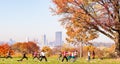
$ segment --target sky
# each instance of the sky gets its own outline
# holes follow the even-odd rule
[[[66,32],[64,28],[60,24],[60,22],[58,22],[60,18],[59,16],[53,16],[53,12],[52,14],[50,8],[51,7],[53,6],[53,2],[52,4],[51,0],[0,0],[0,41],[6,41],[12,38],[13,39],[17,41],[26,41],[28,37],[29,38],[32,39],[34,38],[41,39],[42,35],[46,34],[48,40],[51,41],[55,39],[55,32],[60,31],[62,31],[63,35],[63,40],[65,40],[66,35],[65,31]],[[106,42],[111,41],[111,40],[107,38],[107,39],[103,37],[103,34],[101,37],[96,40],[97,41],[102,41]]]
[[[46,34],[47,38],[51,40],[53,40],[55,35],[55,32],[60,31],[62,31],[64,35],[65,31],[64,29],[60,24],[60,22],[58,22],[58,18],[57,16],[53,16],[53,14],[49,8],[52,6],[52,2],[49,0],[0,0],[0,40],[4,41],[5,39],[5,41],[10,39],[11,38],[12,38],[18,41],[25,41],[28,37],[32,39],[33,38],[39,38],[37,39],[41,38],[42,35]]]

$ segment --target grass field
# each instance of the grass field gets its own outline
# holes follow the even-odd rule
[[[83,59],[79,59],[79,57],[76,62],[65,62],[67,61],[62,62],[55,59],[57,58],[54,57],[49,57],[48,60],[48,62],[45,62],[44,60],[40,62],[40,61],[37,60],[39,59],[34,59],[34,60],[31,58],[27,59],[29,60],[24,59],[23,61],[16,61],[20,59],[21,58],[16,58],[10,59],[0,58],[0,64],[120,64],[120,59],[106,59],[100,60],[98,59],[92,60],[89,62],[85,59],[81,58]]]

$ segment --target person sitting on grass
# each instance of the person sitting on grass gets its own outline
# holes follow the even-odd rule
[[[28,59],[29,58],[25,55],[27,54],[24,50],[23,53],[23,57],[19,60],[16,61],[22,61],[25,57],[27,61]]]

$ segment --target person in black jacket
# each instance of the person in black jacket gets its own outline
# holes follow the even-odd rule
[[[23,57],[19,60],[17,61],[22,61],[25,57],[27,61],[28,59],[29,58],[25,55],[28,53],[24,52],[23,53]]]

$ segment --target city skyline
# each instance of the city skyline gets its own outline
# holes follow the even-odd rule
[[[39,37],[41,38],[35,38],[37,39],[33,38],[34,39],[27,38],[27,40],[23,42],[27,42],[32,41],[34,42],[41,47],[46,46],[54,47],[55,46],[59,46],[63,45],[64,42],[62,38],[62,32],[60,31],[58,31],[54,33],[55,38],[54,39],[53,41],[48,41],[47,35],[45,34],[41,36]],[[7,43],[10,45],[14,44],[20,41],[15,41],[15,40],[11,38],[12,39],[8,39],[10,40],[6,42],[2,41],[0,41],[0,44]]]

